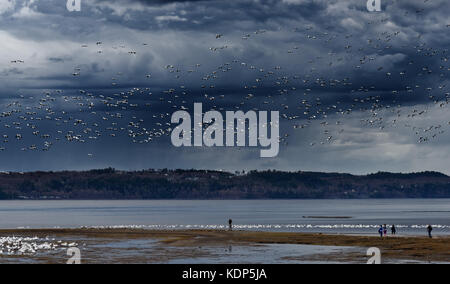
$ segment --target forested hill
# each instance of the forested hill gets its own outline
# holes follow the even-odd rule
[[[246,173],[232,173],[213,171],[185,170],[152,170],[129,172],[110,169],[79,172],[74,171],[54,172],[8,173],[0,173],[0,199],[262,199],[357,198],[450,198],[450,177],[440,173],[434,172],[413,173],[409,174],[382,173],[360,176],[347,174],[308,172],[254,171]]]

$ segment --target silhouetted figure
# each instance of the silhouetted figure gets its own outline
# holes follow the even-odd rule
[[[384,236],[387,236],[387,226],[385,223],[383,226],[383,230]]]
[[[228,224],[229,222],[229,230],[232,231],[232,219],[229,219]]]
[[[431,225],[428,225],[427,229],[429,238],[432,238],[432,231],[433,229]]]
[[[391,233],[392,235],[396,235],[396,229],[395,225],[392,225],[391,229]]]
[[[380,227],[378,231],[380,235],[381,238],[383,238],[383,227],[381,224]]]

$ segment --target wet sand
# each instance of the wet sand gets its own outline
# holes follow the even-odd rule
[[[251,247],[274,244],[323,246],[353,248],[340,252],[324,254],[312,254],[300,257],[286,256],[286,260],[294,261],[313,262],[364,263],[368,258],[365,254],[366,249],[370,247],[379,247],[382,253],[383,262],[393,263],[402,262],[450,262],[450,236],[436,237],[432,239],[425,237],[387,237],[382,239],[377,236],[366,236],[296,233],[234,231],[206,230],[175,230],[171,231],[157,230],[127,229],[89,229],[28,229],[0,230],[0,237],[14,236],[27,237],[51,238],[68,242],[76,242],[82,251],[84,263],[168,263],[178,259],[208,259],[210,248],[220,249],[233,246],[240,247]],[[20,255],[0,255],[1,263],[18,262],[61,263],[68,257],[60,251],[55,253]],[[267,254],[266,262],[270,263],[270,254]]]

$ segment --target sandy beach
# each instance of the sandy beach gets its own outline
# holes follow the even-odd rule
[[[383,263],[435,263],[450,262],[450,237],[446,236],[432,238],[406,236],[382,238],[375,236],[340,235],[324,234],[236,231],[206,230],[175,230],[171,231],[161,230],[126,229],[26,229],[0,230],[0,237],[3,241],[3,252],[0,256],[0,263],[65,263],[68,258],[66,251],[67,247],[72,246],[78,247],[82,253],[82,263],[200,263],[204,260],[211,260],[212,263],[221,262],[221,255],[230,251],[234,248],[242,251],[259,249],[263,251],[268,251],[272,249],[279,252],[283,246],[296,246],[309,249],[310,253],[297,256],[292,254],[280,255],[281,262],[292,263],[365,263],[369,257],[365,256],[368,247],[379,247],[382,253]],[[274,263],[270,253],[266,253],[264,260],[254,259],[255,263]],[[26,241],[31,242],[31,247],[37,248],[35,252],[23,250],[18,252]],[[41,249],[36,243],[50,244],[54,248],[49,250]],[[13,237],[17,238],[13,244],[5,239]],[[316,253],[315,248],[320,248],[327,253]],[[4,248],[10,247],[9,254]],[[323,249],[329,248],[335,249],[328,251]]]

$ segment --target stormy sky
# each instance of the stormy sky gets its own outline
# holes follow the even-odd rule
[[[75,170],[111,167],[126,170],[157,168],[184,168],[234,170],[268,169],[343,172],[361,174],[382,171],[404,172],[434,170],[449,174],[450,143],[449,85],[450,7],[447,0],[382,0],[382,12],[367,12],[365,0],[249,0],[221,1],[81,0],[81,12],[67,12],[65,0],[0,0],[0,135],[0,171]],[[280,154],[274,158],[259,158],[259,148],[174,148],[170,142],[170,114],[183,108],[192,111],[194,102],[202,102],[204,110],[263,110],[280,112]]]

